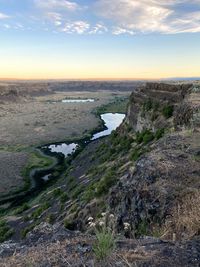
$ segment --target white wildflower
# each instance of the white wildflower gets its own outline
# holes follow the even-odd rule
[[[124,230],[128,230],[130,228],[130,224],[126,222],[122,224],[124,225]]]
[[[99,223],[100,226],[103,226],[104,224],[103,220],[102,222],[101,220]]]
[[[88,219],[89,223],[91,221],[93,221],[93,217],[89,217]]]
[[[114,215],[112,214],[110,214],[109,217],[110,219],[114,219]]]
[[[102,217],[105,217],[106,216],[106,212],[102,212],[104,213],[101,213]]]
[[[95,227],[96,225],[96,224],[92,222],[88,225],[91,227]]]

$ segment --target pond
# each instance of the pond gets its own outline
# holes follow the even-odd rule
[[[87,143],[91,141],[93,141],[99,138],[110,135],[113,130],[114,130],[121,124],[125,117],[125,114],[115,113],[106,113],[101,115],[101,119],[102,119],[106,128],[105,130],[99,132],[94,134],[91,139],[87,141]],[[61,143],[57,144],[53,144],[43,147],[43,148],[47,149],[51,152],[61,153],[66,157],[74,153],[79,146],[79,144],[77,143]]]
[[[63,143],[59,144],[53,144],[46,147],[44,148],[48,148],[51,152],[61,153],[65,155],[65,157],[66,157],[74,152],[78,146],[79,145],[75,143],[65,144],[67,143]]]
[[[65,99],[61,101],[63,102],[61,103],[82,103],[93,102],[96,100],[94,99]]]

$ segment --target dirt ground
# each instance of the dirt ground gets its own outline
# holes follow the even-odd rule
[[[115,95],[128,95],[128,92],[120,93],[122,92],[97,91],[99,92],[57,92],[54,94],[32,98],[28,98],[24,101],[7,102],[2,105],[0,103],[0,146],[21,145],[35,145],[61,141],[71,138],[82,136],[85,133],[90,131],[98,126],[98,120],[91,112],[94,108],[106,103],[113,99]],[[54,102],[67,98],[94,98],[96,102],[82,103],[70,103]]]
[[[20,152],[16,153],[10,152],[5,152],[1,151],[0,154],[0,196],[4,193],[9,193],[7,192],[13,191],[21,185],[23,184],[23,179],[21,175],[21,171],[22,167],[26,164],[28,158],[28,154]]]

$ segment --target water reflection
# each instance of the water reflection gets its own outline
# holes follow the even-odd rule
[[[61,153],[65,155],[66,158],[69,154],[71,154],[75,151],[78,146],[78,144],[74,143],[69,144],[63,143],[59,144],[53,144],[48,146],[48,148],[49,148],[51,152]]]
[[[61,103],[80,103],[93,102],[96,100],[92,99],[65,99],[61,101],[63,102]]]
[[[125,117],[125,114],[113,113],[106,113],[101,115],[101,119],[105,122],[105,127],[106,125],[107,129],[98,133],[94,134],[91,140],[95,140],[101,137],[105,136],[110,135],[112,131],[116,129],[122,122]]]
[[[104,122],[107,129],[103,131],[97,132],[99,133],[94,134],[90,140],[85,142],[87,143],[90,141],[92,141],[104,136],[106,136],[108,135],[120,125],[125,117],[125,114],[113,113],[106,113],[101,115],[101,118]],[[78,144],[77,143],[65,144],[67,143],[63,143],[59,144],[53,144],[46,147],[44,148],[48,148],[51,152],[61,153],[65,155],[65,157],[69,156],[70,155],[78,148]]]

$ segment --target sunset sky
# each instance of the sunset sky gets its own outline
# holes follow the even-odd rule
[[[200,77],[200,0],[96,0],[76,0],[72,1],[62,0],[0,0],[0,78],[45,79],[118,79],[122,78],[127,79],[181,77]]]

